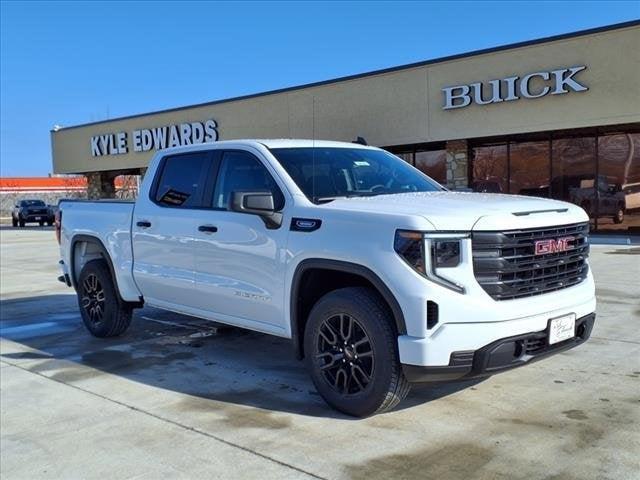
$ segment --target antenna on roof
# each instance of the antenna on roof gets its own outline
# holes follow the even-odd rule
[[[315,203],[315,135],[316,137],[315,128],[315,94],[312,98],[312,198]]]
[[[366,140],[362,137],[361,136],[357,136],[356,140],[352,141],[352,143],[367,146],[368,144]]]

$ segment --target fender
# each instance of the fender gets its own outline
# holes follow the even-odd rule
[[[75,251],[77,243],[82,242],[92,243],[99,249],[107,264],[117,292],[120,301],[124,303],[133,303],[124,301],[121,297],[117,279],[110,255],[100,238],[91,235],[79,234],[71,238],[70,247],[70,264],[69,266],[72,286],[77,290],[76,274],[75,269]],[[142,299],[138,302],[133,302],[134,308],[142,307],[143,303]]]
[[[310,258],[302,261],[297,265],[292,280],[290,300],[290,312],[292,339],[294,344],[294,350],[297,359],[303,359],[301,340],[298,327],[300,322],[297,303],[302,275],[309,269],[321,269],[338,271],[352,274],[360,276],[370,282],[391,308],[398,334],[402,335],[406,334],[406,325],[403,313],[400,305],[393,294],[383,281],[373,271],[366,267],[361,265],[344,261],[316,258]]]

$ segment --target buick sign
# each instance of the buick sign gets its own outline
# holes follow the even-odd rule
[[[478,105],[482,105],[519,100],[521,98],[535,99],[550,95],[559,95],[571,92],[583,92],[589,90],[586,86],[578,82],[576,75],[587,68],[586,66],[576,66],[548,71],[540,71],[527,74],[522,77],[514,76],[491,80],[485,83],[479,82],[442,88],[444,95],[444,110],[462,108],[474,103]]]

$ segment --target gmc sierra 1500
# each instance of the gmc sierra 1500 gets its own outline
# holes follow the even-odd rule
[[[227,141],[162,150],[152,159],[136,202],[96,201],[62,201],[56,222],[61,248],[62,281],[76,288],[82,320],[93,336],[104,337],[122,334],[130,324],[132,310],[144,304],[292,339],[297,357],[305,360],[316,388],[330,405],[351,415],[364,416],[391,409],[406,395],[412,382],[444,381],[488,376],[579,345],[589,337],[595,320],[594,282],[588,266],[588,217],[579,206],[553,200],[497,194],[451,192],[392,154],[377,148],[348,143],[299,140]]]

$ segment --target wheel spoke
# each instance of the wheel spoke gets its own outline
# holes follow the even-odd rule
[[[326,342],[330,345],[336,345],[338,341],[338,336],[329,323],[325,321],[320,329],[319,333]],[[332,338],[329,338],[324,331],[324,329],[328,331]]]
[[[87,296],[83,296],[81,299],[82,307],[86,309],[88,308],[91,303],[91,299]]]
[[[369,343],[369,340],[367,336],[366,335],[361,339],[359,340],[354,343],[354,348],[356,349],[360,346]]]
[[[329,362],[321,366],[321,370],[324,370],[337,366],[338,362],[341,358],[341,354],[334,354],[330,352],[322,352],[324,353],[317,354],[316,357],[317,359],[324,358],[328,358]]]
[[[334,385],[336,389],[338,389],[341,393],[345,393],[347,392],[346,388],[347,384],[347,374],[345,370],[346,369],[340,368],[336,373]]]
[[[362,390],[366,387],[364,386],[360,380],[359,380],[357,375],[356,374],[356,369],[360,369],[361,372],[361,368],[356,365],[352,365],[351,368],[351,375],[357,384],[361,391]]]
[[[341,336],[344,341],[348,341],[351,336],[353,328],[353,320],[350,316],[342,314],[340,316],[340,332]],[[346,329],[344,328],[346,324]]]
[[[101,302],[103,302],[105,299],[105,295],[104,290],[99,290],[96,294],[96,301]]]
[[[364,371],[359,365],[354,364],[352,367],[353,373],[354,371],[354,378],[357,378],[356,374],[355,376],[356,371],[365,380],[367,384],[369,383],[371,379],[369,375],[366,373]]]

